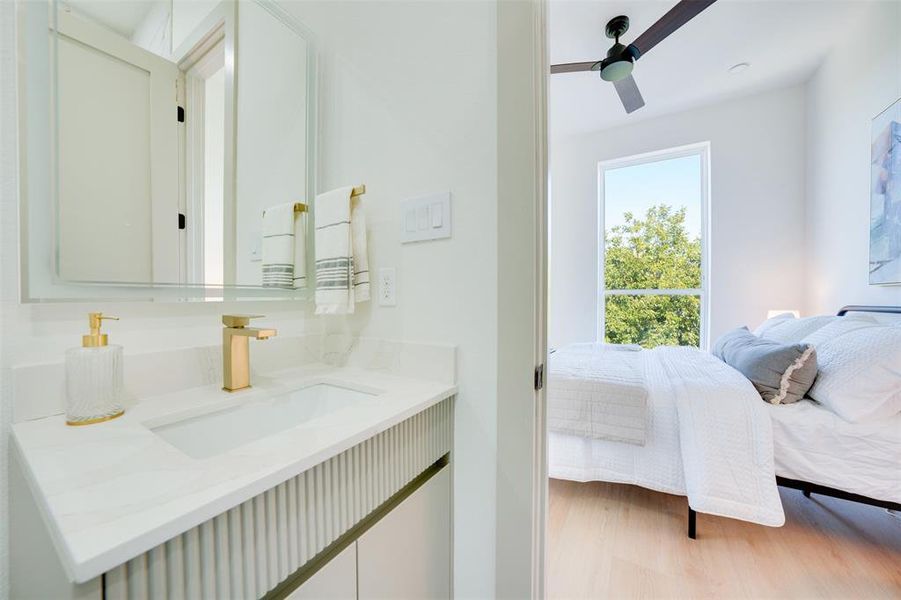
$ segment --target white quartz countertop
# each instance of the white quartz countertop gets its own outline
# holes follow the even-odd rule
[[[128,409],[123,417],[93,426],[67,427],[63,415],[13,425],[13,440],[24,471],[70,579],[83,583],[283,482],[453,395],[457,390],[450,384],[404,378],[365,370],[313,365],[254,377],[252,389],[230,394],[213,385],[148,398]],[[379,393],[371,403],[342,409],[204,460],[191,458],[152,432],[146,424],[210,411],[216,407],[271,398],[319,382]]]

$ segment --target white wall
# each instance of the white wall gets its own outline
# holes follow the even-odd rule
[[[397,306],[358,305],[357,314],[346,320],[328,319],[328,328],[347,328],[374,337],[457,344],[459,392],[456,407],[454,466],[455,555],[454,586],[457,597],[490,597],[494,595],[497,397],[497,140],[496,4],[492,2],[449,2],[302,2],[286,5],[316,35],[320,54],[320,134],[319,191],[362,182],[368,188],[364,199],[369,227],[370,269],[374,275],[382,267],[397,268]],[[437,190],[452,192],[453,237],[440,241],[403,245],[399,243],[401,200]]]
[[[226,73],[224,66],[205,80],[203,99],[203,230],[202,235],[203,283],[211,285],[224,285],[224,228],[225,138]],[[189,263],[198,259],[189,250]]]
[[[711,143],[710,280],[710,340],[739,325],[755,326],[766,317],[767,308],[802,308],[804,212],[804,86],[794,86],[599,132],[551,140],[551,281],[549,327],[549,346],[554,347],[574,342],[594,341],[597,321],[598,255],[597,211],[598,207],[597,162],[704,141]]]
[[[874,2],[863,8],[866,17],[833,50],[807,85],[807,169],[808,261],[806,309],[809,313],[830,313],[846,304],[884,304],[901,305],[901,286],[869,286],[868,281],[870,160],[871,119],[901,97],[901,2]]]

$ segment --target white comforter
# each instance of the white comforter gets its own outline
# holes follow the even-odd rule
[[[548,368],[547,410],[549,431],[572,435],[642,445],[646,442],[647,419],[647,389],[645,383],[644,352],[612,345],[611,344],[573,344],[560,349],[549,357]]]
[[[629,483],[661,491],[687,496],[691,507],[699,512],[729,517],[771,526],[782,526],[784,515],[775,482],[771,421],[765,406],[750,382],[739,373],[712,356],[694,349],[666,347],[645,352],[649,414],[647,442],[642,447],[549,432],[549,472],[551,477],[581,481],[596,480]]]

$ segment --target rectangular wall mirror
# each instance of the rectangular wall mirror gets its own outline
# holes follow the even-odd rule
[[[265,209],[294,202],[298,244],[310,244],[308,208],[314,195],[316,110],[316,52],[311,32],[271,1],[137,0],[118,2],[90,0],[53,0],[49,9],[51,186],[47,211],[29,205],[27,225],[30,249],[47,237],[52,280],[77,286],[223,288],[265,289],[275,295],[300,297],[304,282],[279,286],[263,285],[263,218]],[[301,260],[313,253],[304,249],[294,253]],[[32,195],[28,201],[39,204],[41,199]]]

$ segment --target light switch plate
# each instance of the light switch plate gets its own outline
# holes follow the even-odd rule
[[[451,237],[451,231],[450,192],[442,192],[422,196],[406,200],[401,203],[401,243],[417,242]]]
[[[379,268],[378,275],[378,295],[379,305],[384,306],[396,306],[396,269],[392,267]]]

